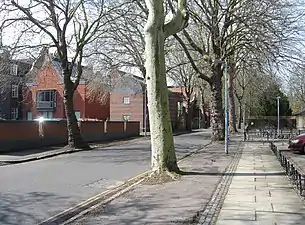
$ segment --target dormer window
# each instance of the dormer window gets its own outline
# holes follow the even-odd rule
[[[18,65],[16,64],[12,64],[14,63],[10,64],[10,75],[17,76],[18,72]]]

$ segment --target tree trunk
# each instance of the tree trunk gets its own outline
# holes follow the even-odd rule
[[[190,132],[192,131],[192,120],[193,108],[193,104],[189,101],[191,100],[187,100],[186,113],[186,121],[185,126],[186,124],[186,130]]]
[[[151,165],[152,171],[158,174],[166,171],[175,172],[179,172],[174,146],[169,107],[169,101],[166,77],[165,67],[164,44],[165,40],[164,25],[164,15],[163,0],[147,1],[146,2],[149,10],[149,14],[144,34],[145,34],[146,72],[146,76],[148,100],[149,117],[151,136]]]
[[[69,147],[77,149],[90,149],[90,146],[83,140],[77,120],[74,109],[73,97],[74,93],[73,88],[73,84],[70,79],[70,75],[64,74],[64,106],[67,122],[68,142]]]
[[[218,64],[213,67],[213,75],[209,83],[210,85],[211,90],[211,94],[210,109],[211,109],[210,116],[212,131],[212,138],[211,136],[212,141],[217,141],[224,140],[224,131],[225,133],[224,126],[224,117],[222,105],[222,83],[221,79],[222,77],[222,73],[221,64]]]
[[[239,106],[239,116],[238,125],[238,129],[241,129],[242,119],[242,112],[243,114],[242,110],[242,106],[241,102],[238,102]]]
[[[234,88],[234,84],[233,86],[235,71],[235,64],[232,60],[229,60],[228,83],[228,89],[229,115],[229,131],[230,133],[234,133],[238,132],[237,128],[236,127],[236,114],[235,107]]]

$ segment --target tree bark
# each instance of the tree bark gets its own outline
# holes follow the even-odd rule
[[[179,172],[174,146],[169,107],[169,100],[166,77],[165,63],[164,46],[165,38],[179,31],[185,26],[186,22],[184,19],[185,9],[185,1],[178,1],[178,10],[176,15],[170,23],[164,25],[164,11],[163,0],[146,0],[146,4],[149,12],[147,22],[144,29],[145,41],[145,48],[146,60],[145,64],[146,70],[146,78],[148,98],[149,117],[151,134],[151,164],[152,172],[157,174],[162,173],[165,171],[174,172]]]
[[[212,131],[212,135],[211,140],[214,141],[219,141],[224,140],[224,131],[225,133],[224,126],[224,114],[222,106],[222,83],[221,79],[222,77],[222,73],[221,64],[219,63],[212,68],[213,72],[213,76],[211,78],[210,82],[209,82],[211,90],[211,98],[210,107],[211,111],[210,116]]]
[[[238,125],[238,129],[241,129],[242,119],[242,112],[243,114],[242,110],[242,106],[241,102],[238,102],[239,106],[238,105],[239,109],[239,116]]]
[[[68,146],[72,148],[79,149],[90,149],[90,146],[85,142],[84,141],[82,137],[75,113],[73,100],[74,90],[74,85],[70,79],[70,78],[69,74],[64,74],[64,97],[63,102],[64,100],[64,106],[67,122],[68,142]]]
[[[230,133],[234,133],[238,132],[237,128],[236,127],[236,114],[235,107],[234,88],[234,84],[233,86],[235,71],[235,62],[232,61],[232,59],[229,60],[228,81],[228,89],[229,115],[229,131]]]

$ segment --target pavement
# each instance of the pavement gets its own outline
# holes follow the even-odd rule
[[[54,157],[18,164],[4,165],[0,167],[0,225],[8,225],[39,224],[40,222],[103,192],[111,189],[129,179],[150,169],[150,139],[135,139],[124,144],[105,147],[92,150],[60,155]],[[188,134],[184,134],[174,137],[177,156],[180,158],[202,148],[210,142],[210,130],[203,130],[201,131]]]
[[[232,141],[229,146],[230,152],[227,156],[224,152],[224,144],[212,144],[193,155],[180,162],[179,167],[187,174],[177,181],[155,185],[149,185],[141,184],[129,192],[115,199],[110,203],[106,205],[98,205],[91,211],[82,217],[76,219],[67,224],[80,225],[91,225],[100,224],[106,225],[129,224],[139,225],[148,224],[160,225],[169,224],[192,224],[198,220],[198,212],[205,206],[209,206],[216,203],[213,198],[222,196],[226,190],[223,186],[228,188],[229,184],[229,179],[223,179],[223,175],[227,168],[231,168],[237,160],[237,153],[240,149],[240,142],[234,142]],[[209,214],[214,208],[212,207],[207,207],[199,214]]]
[[[296,191],[291,185],[275,156],[270,149],[269,144],[255,143],[246,143],[237,168],[227,195],[217,220],[217,225],[251,225],[271,224],[273,225],[304,224],[305,218],[305,206],[303,200],[300,199]]]
[[[115,199],[111,203],[98,205],[86,214],[70,220],[68,224],[79,225],[104,224],[102,225],[129,224],[135,225],[146,224],[160,225],[167,224],[187,224],[208,225],[212,224],[223,225],[272,225],[305,224],[305,207],[304,203],[290,183],[275,156],[272,152],[268,143],[250,142],[242,142],[231,138],[228,155],[223,154],[224,148],[223,144],[213,144],[191,156],[179,163],[180,169],[189,172],[178,181],[157,185],[139,185],[131,191]]]

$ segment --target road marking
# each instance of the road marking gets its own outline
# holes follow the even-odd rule
[[[58,224],[56,221],[67,215],[68,213],[72,213],[71,214],[75,211],[80,210],[85,207],[88,206],[101,198],[112,192],[117,192],[117,193],[122,192],[129,187],[125,188],[122,190],[119,189],[124,187],[123,186],[133,181],[134,180],[138,179],[143,176],[144,177],[151,171],[147,171],[129,179],[122,184],[117,186],[114,188],[110,190],[105,191],[90,198],[80,203],[75,206],[69,208],[47,219],[40,223],[38,224],[41,225]],[[141,181],[144,179],[140,179]],[[114,193],[115,196],[116,193]],[[73,218],[73,217],[74,216],[70,217]],[[75,213],[78,214],[80,213]]]
[[[104,205],[108,203],[121,195],[129,191],[134,187],[142,183],[145,178],[143,178],[141,179],[135,183],[131,185],[119,192],[113,195],[109,198],[103,201],[92,206],[87,209],[84,210],[75,216],[62,223],[62,225],[65,225],[70,223],[76,220],[84,215],[89,212],[98,207],[102,205]]]
[[[99,206],[97,205],[105,204],[111,201],[117,197],[131,189],[133,187],[139,184],[144,180],[145,176],[151,172],[150,170],[144,172],[125,181],[121,184],[116,183],[116,186],[112,185],[106,188],[107,190],[88,199],[55,215],[39,223],[39,225],[50,225],[67,224],[67,220],[68,221],[72,222],[72,219],[76,217],[80,214],[82,215],[90,211],[90,208],[94,209],[94,206]],[[211,144],[213,142],[209,142],[209,143],[202,146],[196,150],[186,154],[176,161],[179,163],[183,161],[189,157],[197,153],[204,148]],[[113,195],[99,203],[93,203],[112,193],[113,191]],[[75,214],[74,216],[72,215],[69,219],[64,219],[65,215],[66,216],[70,214]],[[141,179],[130,185],[127,184],[137,179]],[[124,184],[129,186],[124,188]],[[63,220],[63,221],[58,223],[58,220]]]

